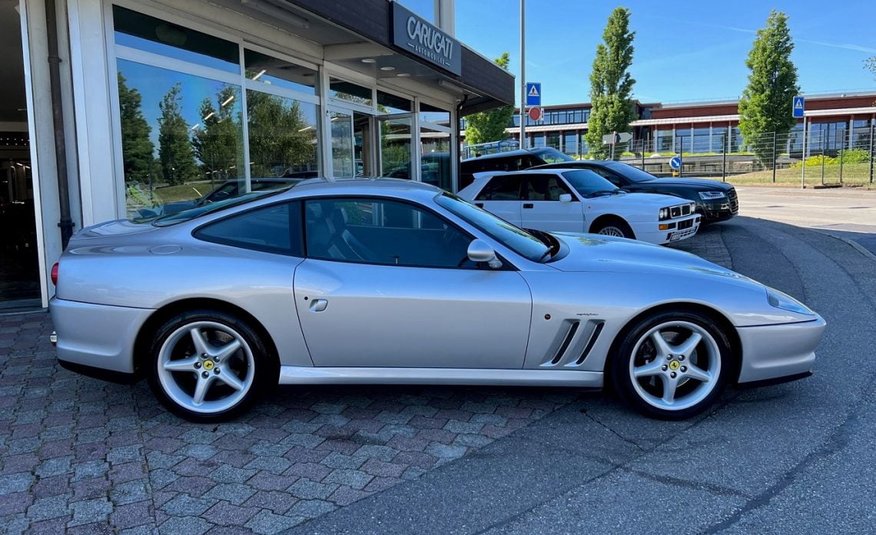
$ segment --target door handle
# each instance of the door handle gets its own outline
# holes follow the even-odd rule
[[[523,209],[532,209],[534,208],[534,204],[532,203],[524,203],[522,206]]]
[[[324,299],[313,299],[310,304],[309,307],[312,312],[320,312],[324,311],[327,307],[328,302]]]

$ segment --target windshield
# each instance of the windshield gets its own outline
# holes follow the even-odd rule
[[[532,149],[528,149],[534,154],[538,156],[546,163],[555,163],[575,161],[573,158],[551,147],[543,147],[545,148]]]
[[[619,189],[606,179],[592,171],[581,169],[579,170],[569,170],[562,173],[568,182],[582,197],[587,198],[605,194],[621,193]]]
[[[278,189],[255,191],[219,201],[206,203],[174,214],[156,218],[146,218],[133,221],[136,223],[146,223],[150,222],[155,226],[161,227],[168,226],[191,220],[204,215],[250,202],[259,199],[280,193],[287,190],[293,186],[289,186],[284,188]]]
[[[605,166],[622,175],[633,182],[645,182],[654,180],[658,178],[640,169],[625,163],[615,162],[611,162]]]
[[[537,262],[543,260],[550,249],[542,241],[525,231],[467,202],[452,194],[444,192],[435,198],[438,204],[520,255]]]

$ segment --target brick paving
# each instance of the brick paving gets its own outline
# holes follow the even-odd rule
[[[187,533],[276,533],[423,474],[522,428],[575,399],[577,391],[569,389],[454,387],[284,387],[237,421],[217,425],[191,424],[164,412],[143,381],[133,386],[111,384],[74,374],[59,367],[48,339],[52,324],[46,312],[0,315],[0,525],[5,533]],[[719,227],[707,227],[700,235],[675,246],[731,266]]]

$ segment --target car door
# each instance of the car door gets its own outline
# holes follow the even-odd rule
[[[523,185],[523,200],[521,206],[522,227],[548,231],[577,232],[584,232],[584,218],[582,204],[558,174],[549,173],[539,174],[525,174],[525,179]],[[570,202],[561,201],[560,196],[567,193],[572,197]]]
[[[522,222],[522,206],[521,187],[523,180],[522,175],[508,174],[502,174],[491,177],[475,198],[474,204],[519,227]]]
[[[297,312],[312,360],[316,366],[359,367],[522,368],[528,337],[532,303],[529,288],[515,269],[483,269],[467,260],[466,251],[472,237],[425,207],[376,197],[310,199],[305,204],[306,259],[295,269],[294,290]]]

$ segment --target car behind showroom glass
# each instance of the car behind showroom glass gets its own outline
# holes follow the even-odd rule
[[[441,193],[436,198],[436,203],[504,245],[518,254],[532,261],[539,261],[549,249],[543,242],[521,229],[449,193]]]

